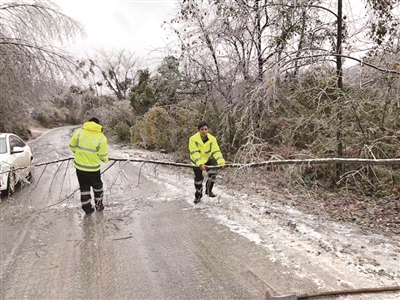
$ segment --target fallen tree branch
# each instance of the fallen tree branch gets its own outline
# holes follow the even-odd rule
[[[400,164],[400,158],[388,159],[373,159],[351,158],[317,158],[313,159],[298,159],[276,160],[271,160],[258,163],[238,164],[228,164],[224,167],[245,168],[260,167],[270,165],[284,165],[288,164],[295,165],[305,165],[328,164],[334,164],[338,163],[349,164],[374,165],[387,165]],[[221,168],[221,165],[216,167]],[[214,166],[209,168],[215,168]]]
[[[250,168],[267,166],[271,165],[306,165],[329,164],[334,164],[338,163],[349,164],[374,165],[393,165],[400,164],[400,158],[386,159],[374,159],[352,158],[316,158],[312,159],[291,159],[275,160],[271,160],[255,163],[239,164],[241,163],[226,164],[224,167],[220,166],[208,166],[209,169],[216,168]],[[109,160],[114,162],[121,161],[125,161],[166,165],[179,167],[194,168],[191,164],[178,163],[172,162],[152,160],[139,159],[125,158],[109,158]],[[74,158],[66,158],[53,161],[40,163],[35,165],[35,167],[56,163],[68,160],[72,160]],[[112,166],[108,166],[107,169],[111,167]]]
[[[239,168],[239,169],[278,165],[305,165],[326,164],[345,163],[352,164],[375,165],[391,165],[400,163],[400,158],[388,159],[373,159],[351,158],[317,158],[313,159],[298,159],[276,160],[271,160],[257,163],[237,164],[226,164],[224,167],[220,166],[208,166],[209,169],[216,168]],[[140,159],[124,158],[108,158],[112,163],[100,172],[102,174],[112,167],[117,161],[148,163],[181,167],[193,168],[192,164],[188,164],[151,160]],[[36,164],[35,167],[42,166],[48,167],[47,165],[75,159],[72,157]],[[59,204],[70,198],[73,194],[79,190],[79,187],[66,197],[56,203],[55,203],[45,207],[48,208]]]

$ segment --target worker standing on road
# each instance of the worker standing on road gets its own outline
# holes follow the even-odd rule
[[[189,138],[189,148],[191,163],[193,166],[194,174],[195,198],[194,203],[196,204],[200,202],[203,194],[203,179],[204,181],[203,171],[208,172],[208,178],[206,184],[206,194],[210,197],[214,197],[216,196],[212,191],[216,178],[218,172],[217,169],[210,169],[206,166],[214,166],[218,165],[225,166],[225,162],[216,139],[214,136],[208,133],[209,129],[208,124],[203,121],[198,124],[198,132]]]
[[[69,143],[70,150],[74,153],[74,165],[79,183],[82,209],[85,211],[86,215],[93,213],[94,209],[91,202],[91,188],[93,188],[94,197],[96,210],[100,211],[104,210],[103,199],[103,184],[101,179],[100,168],[101,161],[106,162],[108,161],[108,146],[107,139],[102,131],[102,126],[97,118],[91,118],[89,121],[84,123],[82,128],[75,131]]]

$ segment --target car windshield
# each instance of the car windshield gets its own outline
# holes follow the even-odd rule
[[[0,154],[8,153],[7,152],[6,143],[6,139],[4,138],[0,138]]]

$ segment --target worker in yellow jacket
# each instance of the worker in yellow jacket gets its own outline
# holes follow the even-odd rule
[[[193,166],[194,174],[195,198],[194,203],[196,204],[200,202],[203,194],[203,179],[204,181],[203,171],[208,172],[208,178],[206,184],[206,190],[205,194],[211,197],[216,197],[212,190],[216,180],[217,173],[218,173],[217,169],[211,169],[206,166],[214,166],[218,165],[225,166],[225,161],[221,152],[219,146],[215,137],[209,133],[209,125],[203,121],[198,124],[198,132],[189,138],[189,148],[191,163]]]
[[[100,211],[104,210],[103,199],[103,184],[101,179],[100,168],[101,161],[106,163],[108,160],[108,143],[106,138],[102,131],[102,126],[97,118],[91,118],[89,121],[84,123],[82,128],[75,131],[69,143],[70,150],[74,153],[74,164],[80,188],[80,196],[82,208],[85,212],[88,215],[94,212],[94,209],[91,202],[91,188],[93,188],[95,206],[96,210]]]

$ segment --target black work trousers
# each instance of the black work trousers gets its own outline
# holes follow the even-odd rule
[[[91,207],[91,188],[93,188],[94,198],[96,206],[101,203],[102,205],[103,195],[103,184],[101,178],[100,170],[93,172],[88,172],[76,169],[76,172],[80,188],[80,196],[82,207],[86,212],[85,208]]]
[[[195,198],[198,200],[202,198],[203,192],[203,179],[204,181],[203,171],[199,168],[201,167],[193,167],[194,174]],[[218,171],[217,169],[207,169],[206,171],[208,175],[208,178],[206,182],[206,194],[209,194],[211,192],[215,182]],[[217,164],[216,160],[212,157],[210,157],[206,163],[205,165],[208,166],[216,166]]]

